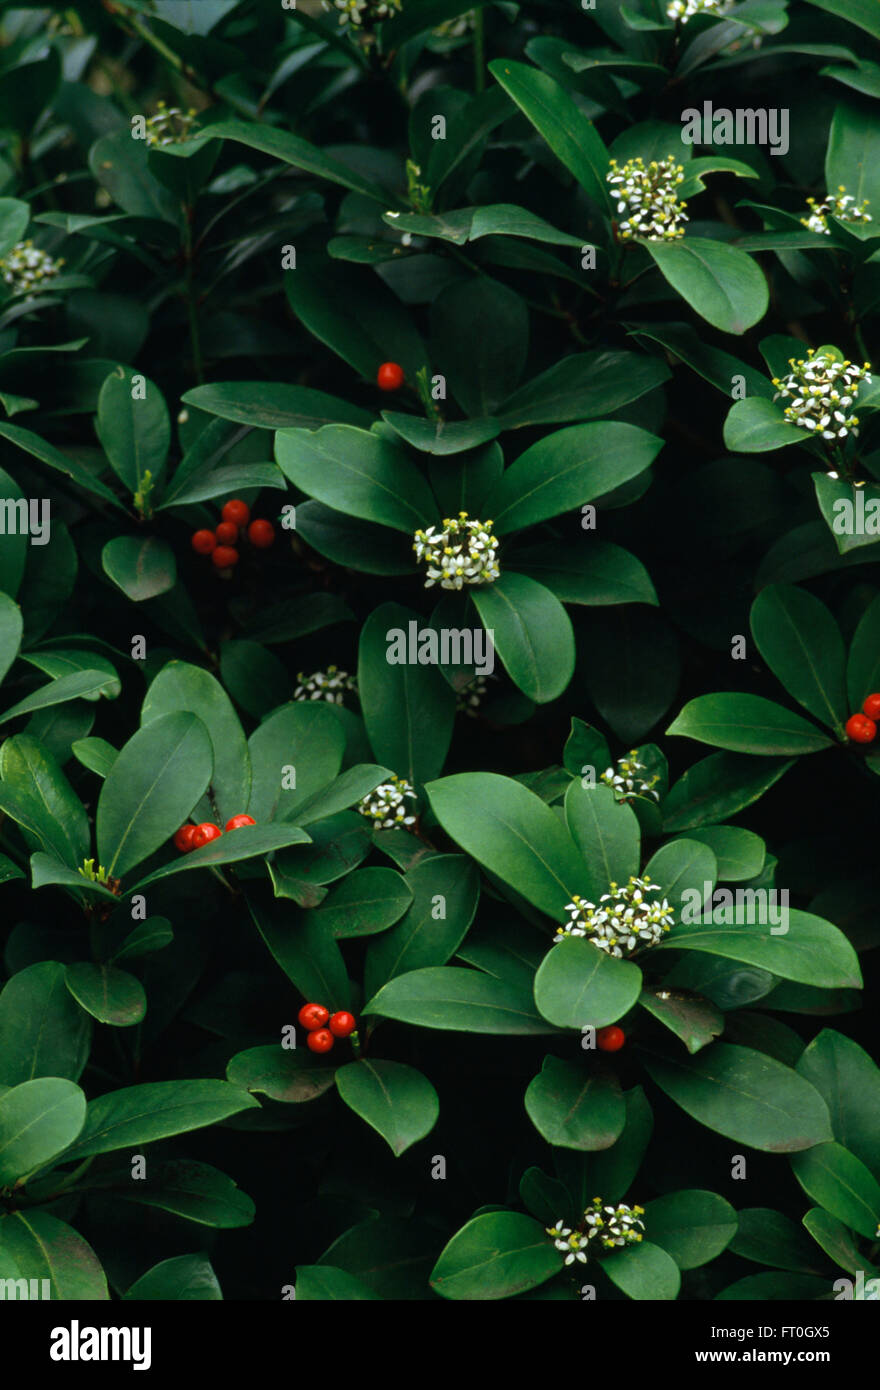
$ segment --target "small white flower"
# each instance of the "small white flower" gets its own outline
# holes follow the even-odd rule
[[[654,241],[669,241],[684,236],[684,224],[687,220],[686,203],[678,199],[676,190],[685,178],[685,169],[670,156],[646,165],[641,157],[628,160],[621,169],[615,160],[611,161],[606,180],[614,191],[619,222],[618,231],[620,239],[627,240],[639,237]]]
[[[790,372],[784,379],[772,378],[776,390],[774,400],[781,397],[790,400],[784,411],[786,419],[794,425],[816,434],[829,441],[837,442],[858,433],[858,416],[849,412],[861,384],[872,380],[870,363],[866,362],[860,367],[848,360],[840,360],[827,353],[817,355],[815,349],[810,349],[805,359],[789,359]]]
[[[391,781],[378,786],[358,803],[357,809],[362,815],[372,820],[374,829],[392,829],[402,827],[408,828],[416,823],[416,816],[408,811],[407,802],[415,803],[417,799],[413,787],[405,780],[393,774]]]
[[[472,718],[478,717],[479,710],[489,690],[489,677],[482,675],[477,675],[456,694],[456,710]]]
[[[554,1226],[545,1229],[548,1236],[552,1237],[555,1248],[565,1255],[563,1264],[567,1266],[575,1262],[586,1263],[592,1242],[598,1247],[608,1250],[639,1243],[643,1240],[645,1227],[641,1219],[645,1209],[638,1205],[629,1206],[622,1203],[615,1206],[604,1204],[601,1198],[595,1197],[585,1211],[577,1229],[566,1227],[561,1217]]]
[[[554,1240],[555,1248],[565,1254],[564,1265],[570,1265],[575,1262],[586,1263],[587,1257],[588,1238],[585,1234],[564,1226],[561,1217],[556,1225],[545,1230]]]
[[[332,4],[326,0],[322,0],[324,10],[336,9],[339,13],[338,21],[340,26],[345,27],[351,25],[356,28],[376,23],[388,18],[402,7],[402,0],[332,0]]]
[[[314,701],[321,700],[340,705],[344,704],[344,693],[357,690],[355,678],[347,673],[338,669],[334,664],[327,668],[326,672],[318,671],[306,676],[303,672],[298,672],[298,683],[294,692],[294,701]]]
[[[585,1213],[584,1220],[589,1229],[588,1240],[596,1239],[603,1249],[611,1249],[639,1243],[643,1240],[645,1227],[641,1218],[644,1214],[644,1208],[638,1205],[631,1206],[621,1203],[615,1206],[603,1204],[602,1199],[596,1196]]]
[[[493,521],[469,520],[467,511],[462,511],[457,518],[444,518],[440,532],[435,526],[415,532],[413,547],[417,559],[427,566],[426,589],[439,582],[441,589],[460,590],[466,586],[492,583],[500,576],[500,570],[497,562],[498,542],[492,534]]]
[[[638,796],[647,796],[659,802],[659,793],[654,789],[659,777],[658,773],[649,781],[636,777],[636,773],[644,770],[644,765],[638,761],[637,750],[631,750],[627,755],[618,759],[616,767],[610,767],[601,774],[600,781],[611,787],[617,800],[622,801]]]
[[[857,204],[853,195],[846,194],[845,185],[839,185],[837,195],[827,195],[824,201],[818,205],[813,197],[806,200],[810,211],[809,216],[800,219],[801,224],[808,229],[819,234],[830,235],[831,229],[828,224],[828,217],[832,216],[845,223],[855,224],[871,222],[873,217],[865,211],[869,205],[869,199]]]
[[[685,25],[691,17],[700,14],[721,15],[727,7],[728,0],[669,0],[666,10],[667,19],[678,20]]]
[[[0,262],[0,272],[4,281],[14,293],[28,291],[57,276],[61,267],[65,263],[63,257],[55,260],[45,252],[33,246],[33,242],[29,239],[15,245]]]
[[[558,927],[553,943],[572,937],[586,937],[598,948],[616,958],[622,958],[640,947],[656,945],[673,924],[673,912],[667,900],[645,899],[645,893],[659,891],[658,885],[632,875],[624,887],[610,883],[610,892],[602,895],[597,905],[576,895],[566,909],[571,920]]]
[[[158,101],[156,113],[145,120],[146,133],[145,138],[148,145],[155,147],[182,143],[190,139],[198,127],[196,108],[191,108],[187,111],[174,107],[168,108],[164,101]]]

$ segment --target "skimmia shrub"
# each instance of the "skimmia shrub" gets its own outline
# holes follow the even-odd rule
[[[880,1071],[877,1066],[880,627],[880,8],[866,0],[459,0],[78,0],[60,5],[22,3],[0,19],[0,1286],[44,1279],[54,1300],[816,1300],[877,1297],[880,1281]]]

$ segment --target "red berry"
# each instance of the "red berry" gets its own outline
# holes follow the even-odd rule
[[[853,742],[865,744],[875,740],[878,725],[873,720],[860,713],[855,713],[846,722],[845,729],[848,736]]]
[[[880,693],[873,693],[868,695],[863,704],[862,709],[865,716],[876,722],[880,717]]]
[[[299,1010],[298,1019],[303,1027],[310,1031],[323,1028],[326,1024],[329,1016],[328,1011],[324,1006],[316,1003],[307,1003]]]
[[[250,509],[246,503],[240,499],[233,499],[224,504],[222,511],[222,520],[227,523],[231,523],[238,527],[243,527],[247,525],[250,518]]]
[[[223,833],[218,825],[211,823],[201,823],[195,827],[191,839],[191,846],[194,850],[207,844],[220,837]]]
[[[620,1027],[613,1025],[598,1030],[596,1040],[599,1049],[608,1052],[615,1052],[620,1050],[625,1042],[625,1033]]]
[[[348,1037],[356,1028],[356,1020],[350,1012],[341,1011],[335,1013],[330,1017],[328,1026],[333,1035],[338,1038]]]
[[[238,552],[235,548],[224,545],[219,545],[214,550],[212,554],[212,561],[215,567],[219,569],[229,569],[238,563],[239,556]]]
[[[251,523],[248,529],[248,539],[258,549],[267,549],[274,543],[275,533],[272,523],[264,519],[257,519]]]
[[[191,823],[187,823],[180,828],[174,835],[174,843],[177,849],[183,852],[187,852],[193,848],[192,839],[196,829],[195,825]]]
[[[385,362],[379,368],[377,374],[377,383],[380,389],[387,392],[398,391],[403,384],[406,377],[400,365],[394,362]]]
[[[214,550],[216,545],[216,539],[214,533],[207,529],[201,529],[194,532],[191,538],[191,546],[196,553],[203,555],[211,554]]]
[[[335,1040],[331,1032],[327,1029],[322,1028],[308,1033],[307,1040],[307,1045],[312,1052],[319,1053],[325,1053],[331,1050],[335,1043]]]
[[[218,524],[215,530],[215,535],[217,543],[224,546],[234,546],[238,539],[239,529],[234,523],[225,521]]]
[[[255,819],[246,814],[240,814],[231,818],[226,824],[225,828],[227,832],[246,826],[256,825]]]

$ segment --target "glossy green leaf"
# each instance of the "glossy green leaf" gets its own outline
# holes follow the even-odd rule
[[[78,1081],[87,1060],[91,1035],[90,1020],[71,997],[65,986],[65,967],[57,961],[41,961],[17,972],[7,982],[0,993],[0,1084],[11,1087],[41,1077],[52,1077]]]
[[[714,327],[729,333],[741,334],[758,322],[764,315],[768,306],[768,286],[762,270],[748,254],[724,242],[689,236],[676,242],[645,241],[644,245],[667,281],[690,305],[697,313]]]
[[[750,619],[753,636],[761,654],[787,692],[815,717],[843,736],[843,726],[850,712],[845,687],[845,658],[843,641],[834,618],[822,602],[806,591],[791,585],[772,585],[762,590],[752,606]]]
[[[211,780],[212,762],[211,742],[202,721],[193,713],[180,712],[157,717],[134,734],[120,751],[102,787],[96,812],[96,832],[99,861],[111,876],[122,877],[170,839],[187,817]]]
[[[431,1287],[447,1299],[485,1301],[507,1298],[538,1286],[558,1272],[561,1266],[561,1257],[541,1226],[531,1217],[508,1211],[497,1211],[475,1217],[453,1236],[441,1253],[431,1275]]]
[[[397,977],[385,985],[364,1005],[363,1013],[378,1015],[423,1027],[462,1032],[507,1035],[543,1034],[555,1031],[536,1012],[530,994],[526,989],[497,979],[478,971],[456,967],[442,966],[421,968]]]
[[[58,1078],[36,1078],[11,1087],[0,1096],[0,1185],[9,1186],[42,1166],[66,1149],[80,1135],[86,1116],[86,1099],[79,1086],[69,1080]]]
[[[630,876],[638,874],[640,862],[640,835],[638,821],[631,807],[625,803],[617,801],[611,788],[604,785],[584,789],[579,778],[574,778],[565,796],[565,813],[568,829],[583,858],[586,870],[581,896],[596,902],[602,893],[607,892],[610,883],[626,883]]]
[[[407,1065],[383,1059],[363,1058],[339,1068],[335,1076],[337,1088],[342,1100],[386,1140],[396,1158],[433,1129],[439,1114],[439,1100],[433,1086],[422,1073]]]
[[[658,1245],[647,1241],[629,1248],[614,1251],[602,1260],[603,1273],[629,1298],[635,1300],[673,1300],[677,1298],[680,1285],[679,1267],[669,1253]]]
[[[448,834],[474,859],[551,917],[561,920],[567,903],[578,890],[585,872],[578,851],[556,816],[537,795],[511,779],[492,773],[463,773],[442,779],[425,788],[433,811]],[[480,816],[473,814],[476,807],[480,808]]]
[[[165,1081],[132,1085],[105,1094],[89,1103],[82,1132],[64,1155],[65,1161],[142,1145],[217,1123],[245,1110],[257,1107],[258,1102],[244,1090],[225,1081],[210,1079]]]
[[[591,1065],[582,1065],[546,1056],[541,1071],[530,1083],[525,1093],[525,1108],[535,1127],[546,1141],[552,1145],[578,1150],[608,1149],[623,1131],[626,1117],[625,1104],[616,1079],[610,1074],[597,1071]]]
[[[435,506],[428,487],[400,447],[374,434],[345,425],[329,425],[315,432],[292,430],[278,431],[275,443],[276,459],[286,477],[310,496],[340,512],[404,532],[411,536],[416,529],[437,521]]]
[[[571,937],[554,944],[547,953],[535,977],[534,988],[535,1001],[541,1014],[557,1027],[581,1030],[588,1025],[598,1028],[617,1022],[638,999],[642,985],[641,971],[633,962],[614,958],[585,939]]]
[[[89,962],[78,962],[67,967],[65,978],[67,988],[84,1010],[100,1022],[118,1027],[128,1027],[139,1023],[146,1013],[147,999],[141,982],[134,976],[113,966],[96,965]]]
[[[662,447],[662,440],[635,425],[614,421],[571,426],[552,432],[525,450],[505,472],[491,499],[495,533],[499,536],[576,509],[642,474],[651,464]]]
[[[148,689],[141,711],[141,723],[145,730],[150,723],[171,713],[188,712],[197,716],[208,732],[213,752],[213,770],[210,776],[212,804],[206,800],[198,805],[206,786],[200,784],[196,801],[190,804],[190,810],[197,806],[200,820],[219,821],[222,828],[231,816],[243,813],[250,797],[251,775],[246,742],[240,722],[229,697],[215,678],[202,668],[180,661],[172,661],[165,665]]]
[[[795,1175],[806,1193],[823,1208],[854,1231],[871,1240],[875,1239],[880,1220],[880,1184],[863,1162],[838,1142],[828,1142],[796,1155],[791,1160]]]
[[[732,751],[775,756],[816,752],[831,745],[831,740],[814,725],[809,723],[799,715],[763,697],[746,693],[721,693],[701,696],[688,702],[666,732],[684,736]]]
[[[38,1207],[8,1213],[0,1218],[0,1248],[12,1256],[22,1278],[49,1281],[52,1301],[107,1301],[110,1297],[105,1274],[95,1253],[83,1238],[67,1223]]]
[[[472,595],[473,603],[497,653],[511,678],[522,693],[539,705],[555,699],[568,687],[575,665],[575,646],[571,622],[562,605],[550,589],[523,574],[508,571],[492,584],[475,587]]]
[[[714,1259],[727,1247],[737,1230],[737,1213],[718,1193],[694,1189],[670,1193],[647,1203],[645,1211],[645,1224],[653,1242],[670,1254],[682,1271],[699,1267]]]
[[[475,915],[479,896],[479,876],[475,865],[461,855],[439,854],[415,863],[403,877],[402,884],[411,895],[411,900],[400,920],[369,945],[365,964],[364,983],[366,994],[371,995],[391,979],[416,969],[445,965],[461,944]],[[390,871],[368,869],[360,872],[370,874]]]
[[[364,721],[374,756],[412,784],[421,784],[440,774],[451,739],[455,713],[455,694],[437,666],[416,661],[419,622],[417,614],[397,604],[386,603],[373,610],[361,629],[358,660],[358,689]],[[395,660],[400,653],[406,656],[405,662]]]
[[[174,553],[166,542],[156,537],[118,537],[106,544],[102,552],[102,564],[105,572],[117,587],[133,602],[142,602],[171,590],[177,582],[177,571]]]
[[[729,1139],[766,1152],[795,1152],[828,1141],[831,1132],[828,1110],[819,1092],[794,1071],[766,1055],[744,1047],[717,1041],[694,1057],[673,1059],[645,1052],[644,1063],[653,1081],[695,1120]]]

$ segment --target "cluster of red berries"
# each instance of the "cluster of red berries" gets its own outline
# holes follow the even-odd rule
[[[356,1020],[349,1011],[340,1011],[330,1015],[328,1009],[322,1005],[314,1003],[306,1003],[299,1011],[298,1020],[307,1031],[307,1046],[315,1053],[325,1053],[332,1049],[337,1038],[346,1038],[355,1032]]]
[[[203,846],[220,837],[223,833],[217,824],[207,822],[198,824],[188,823],[182,826],[174,835],[174,843],[178,850],[185,853]],[[231,818],[226,824],[226,832],[256,824],[255,820],[247,814],[240,814]]]
[[[257,549],[267,549],[274,543],[275,531],[272,523],[264,519],[250,520],[250,509],[242,499],[233,499],[223,504],[222,519],[214,531],[203,529],[195,531],[191,538],[192,549],[198,554],[211,556],[212,562],[218,570],[229,570],[238,563],[239,555],[236,545],[245,529],[248,541]]]
[[[376,380],[380,389],[387,392],[398,391],[404,383],[405,375],[401,366],[394,362],[385,362],[379,367]]]
[[[620,1050],[625,1042],[625,1033],[618,1025],[612,1025],[598,1030],[596,1037],[597,1047],[601,1050],[608,1052],[615,1052]]]
[[[868,695],[863,703],[862,712],[853,714],[846,722],[845,728],[848,738],[855,742],[865,744],[873,742],[877,733],[877,722],[880,718],[880,693],[873,693]]]

